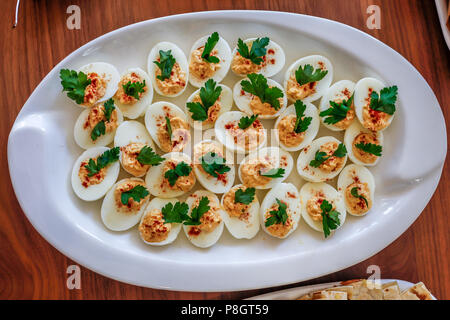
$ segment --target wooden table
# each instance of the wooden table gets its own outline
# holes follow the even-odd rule
[[[445,117],[449,120],[450,88],[450,56],[440,29],[434,1],[428,0],[341,0],[337,1],[319,0],[296,0],[240,1],[225,0],[199,1],[174,0],[168,1],[82,1],[78,0],[58,1],[40,1],[22,0],[18,28],[12,28],[16,0],[2,1],[0,10],[1,54],[0,99],[3,111],[0,118],[1,161],[0,166],[0,298],[15,299],[226,299],[239,299],[270,291],[270,289],[237,292],[193,293],[156,290],[138,287],[111,280],[84,268],[81,273],[81,290],[68,290],[66,286],[66,268],[74,263],[48,244],[34,229],[25,217],[14,195],[10,181],[6,155],[7,137],[17,114],[29,96],[42,79],[57,63],[74,50],[91,40],[110,31],[132,23],[162,16],[196,11],[230,9],[258,9],[294,12],[318,16],[339,21],[360,29],[374,36],[396,50],[412,63],[425,78],[433,89],[443,109]],[[407,280],[412,282],[423,281],[437,298],[450,299],[449,236],[450,174],[447,162],[438,188],[427,207],[414,224],[392,244],[376,255],[350,268],[304,283],[308,284],[357,278],[368,277],[367,266],[380,265],[382,278],[394,278]],[[66,29],[67,7],[73,3],[81,7],[81,30],[70,30]],[[367,15],[366,10],[371,3],[381,7],[381,30],[369,30],[366,26]],[[283,288],[299,285],[294,284]]]

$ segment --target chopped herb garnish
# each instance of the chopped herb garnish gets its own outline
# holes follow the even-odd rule
[[[391,87],[386,87],[381,90],[380,95],[376,92],[374,90],[371,94],[370,108],[374,110],[383,112],[388,114],[393,115],[396,110],[395,104],[397,99],[398,88],[396,85]]]
[[[327,124],[335,124],[339,122],[347,117],[347,114],[351,107],[353,100],[353,94],[348,100],[344,100],[340,103],[337,103],[333,101],[329,101],[331,107],[324,111],[320,112],[319,116],[323,117],[327,117],[323,120]]]
[[[257,114],[249,117],[245,116],[241,118],[238,124],[239,128],[243,129],[244,130],[251,126],[256,119],[257,119],[258,115],[259,114]]]
[[[280,102],[278,99],[284,97],[282,90],[277,87],[269,87],[267,83],[267,79],[261,74],[255,74],[253,73],[248,75],[248,79],[251,81],[243,80],[241,81],[241,85],[243,90],[258,97],[262,103],[268,103],[276,110],[280,109]]]
[[[207,120],[208,116],[208,110],[217,100],[219,98],[222,91],[222,86],[216,86],[216,82],[212,79],[209,79],[205,84],[200,90],[199,97],[200,95],[201,102],[188,102],[187,105],[188,110],[192,113],[191,116],[193,120],[199,121],[203,121]]]
[[[183,225],[199,225],[201,224],[200,220],[203,215],[210,210],[209,202],[210,202],[208,198],[206,197],[202,197],[199,202],[198,206],[193,208],[191,212],[190,217],[184,221]]]
[[[91,132],[91,137],[92,141],[95,141],[100,136],[105,134],[106,130],[105,122],[103,120],[99,122],[98,122]]]
[[[163,207],[161,211],[162,211],[163,218],[165,221],[165,223],[182,223],[190,218],[187,213],[188,213],[189,207],[186,202],[180,203],[182,202],[176,202],[175,205],[169,202]]]
[[[327,200],[323,200],[323,201],[320,207],[322,211],[321,213],[322,217],[322,224],[325,237],[326,239],[330,234],[330,230],[335,230],[340,224],[339,216],[340,214],[338,211],[332,210],[332,206]]]
[[[265,38],[258,38],[253,41],[250,51],[248,48],[247,44],[245,44],[243,40],[239,38],[238,41],[238,48],[237,50],[241,56],[252,61],[255,65],[260,65],[263,60],[261,57],[265,55],[267,51],[265,47],[269,44],[269,40],[270,41],[268,37],[263,37]]]
[[[174,186],[176,182],[179,177],[184,176],[189,176],[190,173],[192,169],[189,165],[182,161],[176,165],[175,169],[172,169],[165,172],[165,178],[168,179],[170,186]]]
[[[154,152],[152,148],[148,146],[144,146],[139,152],[138,156],[137,157],[138,162],[144,165],[148,165],[155,166],[159,165],[161,162],[165,160],[164,158]]]
[[[130,81],[122,86],[124,91],[126,95],[133,97],[138,100],[140,100],[139,92],[140,93],[142,93],[146,90],[144,89],[146,85],[145,80],[142,81],[144,82],[132,82]]]
[[[60,72],[61,85],[63,86],[63,92],[66,91],[69,98],[73,100],[78,104],[82,104],[84,101],[85,90],[87,86],[91,83],[91,80],[87,78],[86,74],[82,72],[78,72],[74,70],[65,69],[61,69]]]
[[[297,133],[305,132],[308,128],[312,120],[312,117],[304,117],[304,113],[306,109],[306,105],[300,100],[296,100],[294,104],[296,113],[296,122],[294,128],[294,132]]]
[[[213,152],[210,152],[206,154],[201,158],[201,163],[202,167],[207,173],[216,178],[221,174],[223,174],[231,170],[232,169],[225,164],[225,159]]]
[[[170,118],[166,116],[165,115],[166,125],[167,130],[169,137],[170,141],[172,141],[172,129],[170,121]]]
[[[288,215],[286,209],[287,209],[287,205],[279,200],[280,199],[276,199],[276,201],[278,205],[278,210],[273,210],[269,212],[270,216],[266,219],[265,223],[265,227],[268,227],[275,224],[285,224],[288,218]]]
[[[127,205],[129,201],[130,198],[134,199],[134,201],[139,202],[143,199],[149,195],[149,191],[143,186],[142,185],[138,185],[133,188],[127,191],[122,192],[121,197],[121,201],[123,205]]]
[[[153,61],[159,68],[161,71],[161,75],[157,76],[157,79],[164,81],[165,79],[169,79],[171,75],[172,69],[176,61],[174,57],[172,56],[171,51],[171,50],[166,51],[160,50],[159,53],[160,61]]]
[[[368,203],[367,199],[363,196],[358,194],[358,187],[353,187],[351,190],[351,194],[353,197],[358,198],[364,200],[364,203],[365,201],[367,207],[369,206]]]
[[[106,121],[110,121],[110,118],[112,113],[115,109],[114,102],[112,98],[108,99],[103,105],[104,109],[104,113],[106,120]]]
[[[296,81],[301,85],[304,85],[313,82],[319,81],[325,77],[328,72],[328,70],[323,71],[319,68],[314,70],[314,67],[308,64],[307,64],[303,67],[300,65],[299,67],[295,72]]]
[[[217,32],[213,32],[210,37],[208,37],[207,41],[205,44],[203,52],[201,57],[206,61],[210,63],[219,63],[220,59],[214,56],[210,55],[213,49],[218,42],[219,40],[219,35]]]
[[[241,189],[236,190],[235,195],[235,203],[242,203],[247,205],[251,203],[254,199],[255,195],[255,188],[248,188],[244,191]]]
[[[316,168],[318,167],[324,162],[333,156],[339,157],[340,158],[344,157],[347,153],[346,146],[342,143],[340,143],[338,147],[331,156],[327,156],[327,153],[319,150],[316,152],[315,157],[309,164],[311,166]]]
[[[369,153],[379,157],[382,155],[382,146],[380,145],[370,143],[366,143],[362,142],[361,143],[355,144],[355,147],[367,153]]]
[[[284,168],[274,168],[264,173],[259,172],[261,176],[272,178],[280,178],[284,176],[285,170]]]
[[[119,154],[120,150],[119,147],[115,147],[106,151],[97,158],[97,161],[95,161],[91,158],[90,160],[89,158],[88,164],[84,166],[88,171],[88,176],[90,177],[96,174],[102,169],[104,168],[111,163],[115,162],[115,161],[119,160]]]

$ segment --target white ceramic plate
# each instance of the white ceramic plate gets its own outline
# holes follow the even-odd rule
[[[226,291],[259,288],[286,284],[309,279],[340,270],[368,258],[388,245],[407,229],[424,209],[438,184],[446,154],[446,132],[444,119],[437,100],[427,83],[411,64],[396,52],[367,34],[343,24],[315,17],[286,13],[258,11],[225,11],[221,12],[203,12],[166,17],[143,22],[122,28],[95,39],[72,53],[50,72],[32,94],[19,114],[10,133],[8,144],[8,160],[13,186],[22,209],[38,232],[55,247],[76,262],[103,275],[128,283],[155,288],[192,291]],[[217,245],[205,250],[194,247],[181,234],[172,245],[161,248],[147,246],[139,238],[138,232],[113,233],[104,227],[100,217],[100,202],[87,203],[78,199],[72,191],[69,178],[73,163],[81,151],[74,141],[72,131],[75,120],[81,109],[73,106],[61,91],[59,72],[61,68],[76,68],[92,61],[104,61],[116,65],[120,72],[132,67],[145,68],[148,53],[154,44],[162,40],[174,42],[187,54],[195,39],[217,30],[234,47],[239,37],[270,36],[286,50],[286,66],[273,78],[280,83],[288,65],[300,57],[315,54],[325,55],[333,62],[335,70],[334,81],[348,79],[353,81],[370,76],[380,78],[390,85],[395,84],[399,87],[399,102],[395,120],[385,133],[384,157],[373,171],[377,184],[376,201],[371,213],[364,217],[349,219],[335,235],[325,241],[319,233],[312,230],[301,220],[297,230],[286,240],[278,240],[261,232],[252,240],[236,240],[225,231]],[[170,101],[181,106],[195,88],[189,87],[182,95]],[[286,181],[294,183],[298,188],[304,183],[294,170]],[[239,78],[230,73],[222,83],[231,87]],[[318,135],[328,134],[327,130]]]
[[[312,292],[329,288],[342,285],[341,282],[333,282],[327,283],[298,287],[282,290],[272,292],[252,297],[244,300],[295,300],[304,295]],[[384,279],[380,280],[381,285],[391,282],[396,281],[401,291],[408,289],[414,285],[413,283],[406,281],[400,280]],[[435,301],[437,299],[433,296],[432,296]]]

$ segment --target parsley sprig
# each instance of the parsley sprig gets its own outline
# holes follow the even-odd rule
[[[369,206],[368,204],[368,200],[363,196],[359,194],[358,193],[358,187],[353,187],[351,190],[351,195],[356,198],[358,198],[364,200],[364,203],[365,201],[367,207]]]
[[[259,114],[257,114],[249,117],[245,116],[241,118],[238,124],[239,128],[243,129],[244,130],[251,126],[256,119],[257,119],[258,115]]]
[[[176,61],[174,57],[172,56],[171,51],[171,50],[166,51],[160,50],[159,53],[160,61],[153,61],[159,68],[161,71],[161,75],[157,76],[157,79],[163,81],[170,78],[173,67]]]
[[[208,153],[201,157],[201,163],[202,167],[207,173],[216,178],[220,175],[225,173],[231,170],[231,168],[226,165],[225,162],[226,162],[224,158],[213,152],[208,152]]]
[[[138,162],[144,165],[148,165],[155,166],[159,165],[161,162],[165,160],[164,158],[154,152],[152,148],[148,146],[144,146],[139,152],[138,156],[137,157]]]
[[[322,117],[327,117],[323,120],[327,124],[335,124],[339,122],[347,117],[347,114],[351,107],[353,100],[354,95],[352,95],[348,100],[344,100],[340,103],[337,103],[333,101],[329,101],[331,107],[326,110],[323,111],[318,114]]]
[[[269,87],[267,83],[267,79],[261,74],[255,74],[253,73],[248,75],[248,79],[251,81],[245,80],[241,80],[241,85],[243,90],[258,97],[262,103],[268,103],[276,110],[280,109],[280,102],[278,99],[284,96],[282,90],[277,87]]]
[[[121,203],[126,206],[129,202],[129,201],[131,197],[134,201],[139,202],[143,199],[149,195],[149,191],[143,186],[142,185],[138,185],[127,191],[122,192],[121,197]]]
[[[301,85],[304,85],[309,83],[318,81],[324,78],[328,72],[328,70],[322,71],[319,67],[318,69],[314,69],[314,67],[309,64],[307,64],[302,67],[301,64],[299,67],[295,72],[296,81]]]
[[[144,89],[146,86],[145,80],[144,78],[143,82],[132,82],[130,81],[122,86],[124,91],[126,95],[133,97],[138,100],[140,100],[139,92],[140,93],[142,93],[146,90]]]
[[[381,90],[379,95],[377,92],[373,91],[371,94],[370,108],[374,110],[380,111],[388,114],[393,115],[396,110],[395,104],[397,100],[398,88],[397,86],[392,86],[390,87],[386,87]]]
[[[262,174],[260,170],[260,175],[265,177],[274,178],[280,178],[284,176],[285,170],[284,168],[274,168]]]
[[[248,188],[244,191],[241,189],[236,190],[235,194],[235,198],[234,202],[237,203],[242,203],[246,205],[251,204],[249,203],[253,202],[255,195],[255,188]]]
[[[85,165],[85,167],[88,171],[88,177],[91,177],[96,174],[102,169],[114,162],[119,160],[119,154],[120,150],[118,146],[108,150],[103,153],[98,157],[96,161],[94,159],[90,158],[88,162],[89,163]]]
[[[334,151],[332,155],[328,156],[327,157],[327,153],[322,151],[318,150],[315,155],[315,159],[311,160],[312,161],[308,164],[311,166],[316,168],[318,167],[324,162],[330,158],[334,156],[341,158],[345,156],[347,152],[345,145],[341,142],[338,146],[338,148]]]
[[[263,37],[265,38],[258,38],[253,41],[250,51],[249,49],[242,39],[238,38],[238,48],[237,50],[241,56],[252,61],[255,65],[260,65],[263,60],[261,57],[265,55],[267,51],[265,47],[269,44],[269,40],[270,41],[268,37]]]
[[[105,120],[100,120],[102,121],[98,122],[91,132],[91,137],[92,141],[95,141],[100,136],[105,134],[106,130],[106,125]],[[103,104],[104,111],[104,115],[106,120],[106,122],[110,121],[111,115],[115,108],[113,99],[112,98],[108,100]]]
[[[322,223],[323,231],[326,239],[330,234],[330,230],[335,230],[340,225],[340,221],[339,217],[340,213],[338,211],[332,210],[332,206],[327,200],[323,200],[323,201],[320,207],[322,211],[321,213],[322,217]]]
[[[268,227],[275,224],[282,224],[284,225],[287,221],[288,217],[287,210],[287,205],[276,198],[276,201],[278,205],[278,210],[273,210],[269,212],[269,216],[266,220],[265,223],[265,227]]]
[[[175,168],[167,171],[165,173],[165,178],[168,179],[170,186],[176,185],[175,184],[179,177],[185,176],[189,176],[190,173],[192,169],[190,166],[183,161],[181,161],[181,162],[177,164]]]
[[[355,147],[367,153],[369,153],[379,157],[382,155],[382,146],[380,145],[370,143],[366,143],[362,142],[361,143],[355,144]]]
[[[200,90],[199,95],[202,102],[188,102],[187,105],[188,110],[192,113],[191,116],[193,120],[199,121],[203,121],[207,120],[208,116],[208,110],[217,100],[220,96],[222,91],[222,86],[216,86],[216,82],[212,79],[209,79],[205,84]]]
[[[91,80],[87,78],[86,74],[82,72],[78,72],[74,70],[65,69],[61,69],[60,72],[61,85],[63,86],[63,92],[66,91],[69,98],[73,100],[78,104],[82,104],[84,101],[85,90],[87,86],[91,83]]]
[[[206,197],[202,197],[199,202],[198,206],[193,208],[189,217],[182,223],[185,225],[199,225],[201,224],[200,220],[203,215],[210,210],[210,205],[209,207],[210,200]]]
[[[294,104],[295,109],[296,113],[296,122],[294,128],[294,132],[297,133],[305,132],[308,128],[312,120],[312,117],[304,117],[304,113],[306,109],[306,105],[300,100],[296,100]]]
[[[207,41],[205,44],[203,52],[201,57],[206,61],[210,63],[219,63],[220,59],[215,56],[210,55],[213,49],[218,42],[219,40],[219,36],[218,32],[213,32],[210,37],[208,37]]]
[[[163,219],[164,219],[166,223],[183,223],[184,221],[189,219],[188,212],[189,208],[186,202],[176,202],[175,205],[169,202],[163,207],[161,211],[162,211]]]

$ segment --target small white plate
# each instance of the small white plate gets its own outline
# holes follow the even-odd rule
[[[128,283],[154,288],[189,291],[232,291],[275,286],[302,281],[340,270],[370,257],[391,243],[411,225],[427,204],[438,184],[447,150],[445,122],[437,100],[427,83],[412,65],[395,51],[365,33],[340,23],[315,17],[288,13],[259,11],[221,11],[185,14],[149,20],[122,28],[95,39],[69,55],[46,76],[29,98],[16,119],[10,134],[8,144],[8,162],[13,186],[22,209],[36,230],[55,247],[76,262],[105,276]],[[155,44],[163,40],[174,42],[187,54],[195,40],[217,30],[234,48],[238,38],[269,36],[284,48],[286,55],[286,66],[274,79],[280,83],[287,67],[298,58],[313,54],[321,54],[328,57],[334,65],[334,81],[345,79],[355,81],[368,76],[380,78],[390,85],[396,84],[399,88],[399,102],[395,120],[385,133],[384,157],[373,171],[377,184],[374,208],[364,218],[350,217],[338,232],[327,240],[300,221],[298,229],[286,240],[278,240],[261,232],[251,240],[236,240],[225,231],[217,244],[206,250],[193,247],[182,234],[172,245],[161,248],[147,246],[140,239],[136,228],[127,232],[115,233],[105,228],[100,219],[100,202],[86,203],[77,198],[72,191],[69,177],[74,161],[82,151],[75,143],[73,137],[73,125],[81,109],[73,105],[62,91],[59,76],[60,68],[77,68],[89,62],[100,61],[112,63],[122,72],[131,67],[145,68],[148,53]],[[182,95],[170,101],[181,106],[195,89],[190,86]],[[298,189],[304,183],[294,170],[286,181],[294,183]],[[230,72],[223,83],[231,88],[239,79]]]

